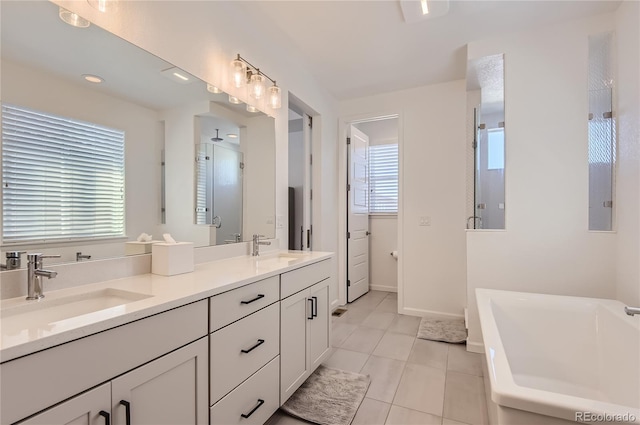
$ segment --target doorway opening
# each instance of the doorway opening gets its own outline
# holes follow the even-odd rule
[[[397,292],[398,284],[397,264],[399,179],[398,116],[395,115],[352,122],[348,125],[347,135],[347,197],[346,286],[346,300],[350,303],[367,293],[370,289]]]
[[[312,203],[313,199],[312,184],[312,168],[313,164],[312,149],[312,136],[313,118],[305,112],[304,107],[299,105],[294,99],[289,98],[289,108],[288,133],[289,137],[288,146],[288,221],[289,225],[288,234],[288,250],[312,251],[313,234],[312,217]]]

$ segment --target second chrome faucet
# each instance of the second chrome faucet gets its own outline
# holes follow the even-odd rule
[[[35,253],[31,254],[27,254],[27,258],[28,262],[27,267],[27,300],[37,300],[44,297],[43,288],[43,278],[51,279],[57,277],[57,271],[43,270],[43,259],[48,258],[59,258],[61,255],[46,255],[39,253]]]

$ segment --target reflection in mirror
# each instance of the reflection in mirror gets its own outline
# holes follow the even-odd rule
[[[145,233],[158,240],[163,233],[171,233],[176,240],[191,241],[200,246],[250,240],[252,232],[274,237],[275,185],[275,128],[273,119],[262,114],[246,112],[245,105],[230,105],[226,94],[208,93],[206,83],[94,25],[84,28],[71,27],[58,19],[58,6],[46,1],[1,2],[1,104],[15,106],[124,133],[124,186],[120,195],[124,197],[124,230],[106,235],[97,232],[83,235],[58,234],[54,240],[46,232],[23,240],[9,240],[0,226],[2,239],[0,264],[17,264],[15,256],[22,251],[62,254],[62,258],[48,263],[86,261],[151,251],[149,243],[135,243],[138,236]],[[213,213],[223,218],[226,233],[212,231],[210,225],[196,225],[193,218],[196,213],[195,183],[197,147],[211,125],[216,125],[222,139],[232,132],[224,129],[223,122],[235,126],[242,142],[234,144],[227,140],[219,145],[242,156],[245,168],[239,172],[233,211],[217,212],[213,198]],[[24,215],[11,211],[2,188],[3,224],[28,218]],[[3,155],[3,186],[9,185],[5,174],[12,167],[27,166],[19,158]],[[90,153],[86,169],[97,169],[97,153]],[[46,152],[34,152],[30,160],[45,163]],[[39,175],[35,179],[45,186],[55,180],[49,176]],[[92,83],[82,77],[88,74],[100,76],[102,83]],[[62,188],[70,193],[78,181],[73,179]],[[76,225],[81,221],[70,213],[65,220]],[[5,143],[5,117],[3,113],[3,153],[8,152]],[[94,205],[98,199],[90,196],[85,199]],[[215,177],[217,170],[213,164],[209,173]],[[51,141],[43,140],[43,146],[51,146]],[[94,147],[100,149],[100,144],[92,140]],[[231,205],[219,201],[219,207]],[[201,122],[202,133],[195,127]],[[51,196],[45,189],[43,196]]]
[[[505,229],[505,148],[504,81],[504,62],[503,55],[494,55],[468,61],[467,69],[467,110],[469,147],[468,152],[470,176],[467,186],[468,214],[467,229]]]
[[[243,171],[244,165],[239,132],[239,128],[215,117],[203,116],[196,116],[196,126],[199,130],[201,142],[197,145],[196,170],[196,224],[205,225],[210,225],[215,235],[216,244],[231,243],[242,241],[242,217]]]

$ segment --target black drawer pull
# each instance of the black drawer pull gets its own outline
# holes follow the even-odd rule
[[[308,320],[313,320],[314,316],[313,315],[313,300],[310,298],[308,298],[307,301],[311,303],[311,309],[310,316],[307,317]]]
[[[110,425],[110,414],[107,412],[103,410],[98,413],[99,415],[104,417],[105,419],[105,425]]]
[[[241,352],[244,353],[248,353],[252,351],[261,345],[266,341],[262,339],[258,339],[258,341],[255,345],[248,349],[242,349]]]
[[[260,299],[264,298],[266,296],[263,294],[258,294],[256,298],[246,301],[241,301],[241,304],[250,304],[254,302],[259,300]]]
[[[120,404],[124,406],[125,406],[126,425],[131,425],[131,415],[130,402],[123,400],[122,400],[118,403]]]
[[[313,301],[312,306],[312,317],[317,317],[318,310],[317,309],[317,297],[313,296],[311,297]]]
[[[246,418],[248,418],[257,410],[264,404],[264,400],[260,399],[258,399],[258,402],[256,406],[247,414],[241,414],[241,417]]]

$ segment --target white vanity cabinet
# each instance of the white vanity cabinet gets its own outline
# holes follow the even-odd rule
[[[280,340],[279,326],[280,310],[280,277],[277,275],[210,298],[210,328],[213,332],[209,335],[210,351],[210,424],[215,425],[229,425],[238,423],[258,425],[264,423],[279,406],[279,392],[278,388]]]
[[[206,383],[198,375],[202,374],[202,368],[206,368],[208,355],[206,339],[201,339],[108,382],[59,404],[20,423],[22,425],[105,425],[152,424],[157,425],[194,424],[208,424],[208,413],[206,407],[207,392]]]
[[[176,424],[208,424],[207,405],[208,391],[207,303],[203,300],[63,344],[0,364],[2,404],[0,419],[2,425],[14,423],[27,418],[26,424],[58,424],[71,423],[104,424],[107,419],[98,412],[103,411],[111,415],[111,424],[127,424],[125,407],[120,400],[130,403],[131,423]],[[96,400],[105,387],[108,391],[105,402]]]
[[[329,287],[331,279],[330,261],[325,260],[281,275],[281,290],[282,294],[280,320],[281,353],[280,393],[281,405],[285,402],[308,377],[328,356],[330,348],[330,338]]]

